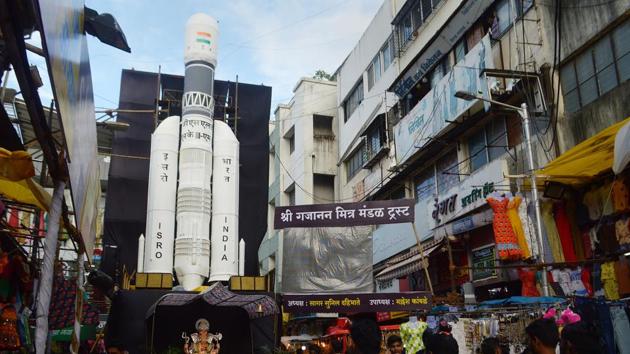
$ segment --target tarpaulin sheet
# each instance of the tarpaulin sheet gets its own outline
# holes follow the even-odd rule
[[[22,150],[14,151],[10,151],[0,147],[0,194],[8,198],[18,202],[36,206],[43,210],[48,210],[50,203],[51,196],[41,186],[31,179],[35,174],[31,156],[28,152]]]
[[[492,300],[485,301],[480,303],[480,306],[492,306],[515,305],[523,305],[546,304],[552,304],[563,303],[567,301],[566,299],[557,297],[530,297],[518,296],[515,296],[504,299]]]
[[[0,177],[0,193],[8,198],[18,202],[35,206],[42,210],[48,211],[51,203],[51,195],[42,188],[41,186],[31,179],[27,179],[15,182],[4,179]]]
[[[611,169],[613,164],[615,139],[617,132],[626,124],[630,121],[630,117],[607,128],[595,135],[572,148],[549,163],[543,168],[536,173],[541,177],[550,180],[557,180],[565,183],[576,184],[587,183],[589,179],[597,176]]]
[[[306,293],[373,292],[372,261],[372,233],[375,228],[371,226],[359,226],[357,227],[318,228],[295,228],[285,230],[283,242],[282,291],[289,293]]]

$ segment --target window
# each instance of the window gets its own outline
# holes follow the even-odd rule
[[[365,150],[366,157],[364,165],[368,163],[380,153],[387,144],[386,138],[384,113],[378,116],[367,130],[366,135],[366,152]]]
[[[350,180],[363,166],[365,162],[365,145],[361,143],[361,145],[349,158],[346,162],[347,174],[347,180]]]
[[[412,13],[410,11],[405,17],[402,23],[402,28],[401,35],[402,33],[401,43],[406,44],[411,38],[413,31]]]
[[[380,78],[381,76],[380,53],[380,51],[374,58],[371,63],[371,64],[368,68],[368,92]]]
[[[500,0],[496,8],[496,20],[498,24],[497,33],[494,34],[495,38],[497,38],[507,31],[512,22],[510,7],[510,0]]]
[[[561,83],[563,91],[565,108],[566,112],[574,112],[605,94],[630,78],[630,45],[627,39],[630,34],[630,21],[627,21],[611,33],[602,38],[579,55],[572,61],[564,65],[561,69]]]
[[[392,41],[392,37],[390,36],[381,50],[381,51],[383,58],[383,70],[387,70],[387,69],[390,65],[392,62],[395,55],[394,51],[394,47]]]
[[[468,138],[468,145],[470,160],[470,166],[471,172],[474,172],[489,162],[503,155],[508,145],[507,135],[505,121],[504,119],[495,119],[491,121]]]
[[[314,137],[334,137],[333,128],[333,116],[328,116],[315,114],[313,117],[313,133]]]
[[[431,166],[415,178],[415,196],[417,201],[427,199],[433,197],[436,191],[435,180],[435,167]]]
[[[486,146],[485,135],[485,129],[481,129],[469,137],[468,142],[468,146],[470,157],[470,162],[471,172],[475,171],[484,165],[488,162],[488,157],[485,150]]]
[[[364,97],[363,90],[363,82],[361,79],[359,82],[351,92],[346,100],[344,104],[344,111],[345,115],[344,120],[346,122],[360,104]]]
[[[423,22],[422,11],[421,5],[419,1],[412,9],[413,18],[414,24],[414,30],[421,26]]]
[[[457,150],[453,150],[438,160],[436,164],[437,180],[437,190],[438,194],[442,194],[446,192],[453,187],[459,183],[459,174],[457,154]]]
[[[285,192],[285,194],[287,198],[288,204],[289,206],[294,205],[296,205],[296,203],[295,186],[293,182]]]
[[[423,21],[425,21],[432,12],[433,7],[432,2],[431,0],[421,0],[422,11],[423,17]]]
[[[454,51],[455,63],[456,64],[460,62],[460,61],[464,59],[467,51],[466,45],[466,41],[463,39],[456,44]]]
[[[441,79],[445,76],[446,72],[445,64],[449,57],[445,57],[438,63],[429,75],[430,79],[429,78],[431,88],[433,88],[437,86]]]
[[[284,138],[288,141],[289,147],[289,153],[291,154],[294,152],[295,148],[295,133],[294,128],[296,127],[292,126],[285,135]]]
[[[533,0],[515,0],[515,5],[516,9],[517,17],[520,17],[530,9],[533,5]]]

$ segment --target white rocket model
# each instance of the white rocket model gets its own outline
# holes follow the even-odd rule
[[[210,281],[227,281],[231,277],[239,274],[239,249],[238,225],[239,191],[239,142],[227,124],[222,121],[213,121],[214,107],[213,93],[215,68],[217,63],[218,22],[206,14],[194,14],[187,23],[185,37],[185,72],[182,105],[181,132],[179,125],[179,117],[170,117],[160,124],[152,136],[151,165],[150,170],[146,238],[144,245],[143,263],[144,273],[170,273],[175,270],[179,282],[187,291],[200,287],[208,276]],[[175,239],[175,217],[177,222]],[[177,172],[179,172],[179,180],[177,185]],[[174,247],[174,268],[173,263],[173,243]]]
[[[175,246],[175,272],[180,283],[185,289],[190,290],[200,286],[209,275],[211,203],[211,191],[213,127],[214,102],[213,97],[214,73],[217,62],[218,25],[215,19],[203,14],[195,14],[187,21],[185,37],[185,66],[184,89],[182,100],[182,119],[178,192],[177,199],[177,236]]]

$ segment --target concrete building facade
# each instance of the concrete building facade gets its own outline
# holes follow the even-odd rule
[[[337,106],[336,102],[337,82],[331,81],[301,78],[294,88],[292,98],[288,104],[279,104],[274,112],[275,118],[269,126],[270,141],[269,154],[269,173],[268,230],[258,252],[260,271],[262,275],[272,276],[275,291],[281,292],[282,266],[283,230],[274,230],[273,219],[276,206],[284,205],[295,205],[333,202],[335,198],[335,180],[337,173]]]
[[[416,226],[429,262],[430,278],[436,294],[458,289],[463,283],[472,283],[479,298],[489,298],[491,289],[516,287],[515,278],[507,272],[495,271],[489,273],[465,270],[483,259],[483,254],[495,254],[491,212],[484,199],[491,191],[523,193],[526,205],[531,205],[524,179],[505,177],[529,173],[520,116],[515,112],[477,100],[466,101],[454,96],[457,91],[465,91],[518,107],[525,103],[534,122],[532,130],[535,167],[539,168],[576,144],[629,115],[628,97],[627,44],[621,40],[628,32],[629,1],[601,2],[576,1],[571,3],[525,0],[386,0],[353,50],[337,71],[338,89],[339,159],[338,200],[416,198]],[[378,226],[373,236],[373,259],[376,291],[408,290],[428,290],[418,262],[409,262],[410,257],[419,257],[414,234],[408,224]],[[531,250],[537,253],[537,245],[531,228],[528,233]],[[391,54],[383,50],[392,47]]]

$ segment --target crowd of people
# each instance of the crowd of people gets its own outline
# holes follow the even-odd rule
[[[527,348],[522,354],[556,354],[558,346],[561,354],[595,354],[603,352],[597,333],[597,330],[586,322],[580,321],[564,325],[560,329],[553,318],[542,318],[532,321],[525,329],[528,339]],[[348,354],[382,354],[380,342],[381,336],[376,322],[370,319],[358,319],[353,321],[350,332]],[[423,336],[425,348],[421,354],[459,354],[458,343],[451,333],[451,327],[445,320],[441,320],[435,330],[426,330]],[[485,338],[481,346],[481,354],[510,354],[510,348],[495,337]],[[406,352],[401,338],[396,335],[391,335],[387,339],[388,354],[418,354]]]

